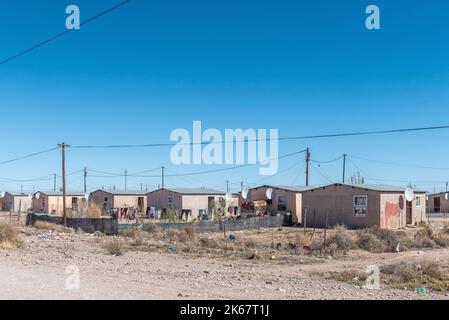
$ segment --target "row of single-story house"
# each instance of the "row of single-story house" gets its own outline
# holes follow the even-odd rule
[[[241,193],[233,196],[230,207],[245,210],[258,210],[262,205],[265,214],[276,214],[280,212],[290,212],[293,224],[322,227],[327,223],[329,226],[343,224],[351,228],[361,228],[378,225],[382,228],[397,229],[427,220],[427,213],[438,212],[449,212],[449,198],[446,193],[429,195],[424,190],[414,190],[415,196],[413,201],[406,201],[403,187],[380,185],[356,185],[337,183],[318,187],[286,186],[276,186],[266,185],[249,189],[244,198]],[[164,188],[149,192],[141,191],[96,190],[87,197],[83,192],[66,192],[66,206],[68,210],[76,211],[87,202],[98,206],[105,215],[118,208],[137,208],[141,212],[148,212],[150,208],[154,210],[163,210],[188,211],[193,218],[206,214],[210,215],[226,197],[225,192],[204,188]],[[57,192],[37,192],[33,195],[6,193],[3,199],[3,211],[9,211],[31,211],[41,213],[62,214],[63,210],[62,194]],[[266,193],[270,188],[273,194],[268,198]]]

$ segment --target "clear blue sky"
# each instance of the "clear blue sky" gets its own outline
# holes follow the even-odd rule
[[[130,144],[168,142],[171,130],[178,128],[190,128],[193,120],[202,120],[204,127],[221,128],[278,128],[281,136],[291,136],[449,124],[449,41],[448,2],[439,0],[311,1],[239,1],[173,0],[155,1],[133,0],[128,5],[45,46],[0,67],[1,148],[0,161],[49,148],[62,141],[72,144]],[[310,146],[314,160],[330,160],[344,153],[371,159],[406,164],[449,167],[448,130],[394,135],[282,142],[278,153],[285,154]],[[82,21],[111,6],[121,0],[30,1],[19,0],[0,5],[0,59],[5,58],[65,29],[66,5],[74,3],[80,6]],[[168,148],[161,149],[68,150],[68,173],[85,167],[110,172],[137,172],[165,165],[169,172],[188,172],[215,169],[207,166],[174,166],[170,164]],[[168,186],[212,186],[224,188],[228,178],[236,189],[242,180],[248,183],[304,184],[304,155],[280,161],[280,175],[269,178],[260,177],[256,167],[190,178],[168,178]],[[394,166],[354,159],[348,165],[348,174],[356,172],[356,164],[367,178],[393,180],[389,184],[415,183],[432,191],[435,180],[437,191],[444,187],[443,181],[449,178],[449,171]],[[56,151],[41,156],[0,166],[0,190],[39,189],[52,189],[53,181],[8,182],[3,179],[29,179],[60,172],[60,155]],[[341,162],[311,168],[311,183],[316,185],[341,180]],[[381,8],[381,31],[365,30],[365,7],[374,3]],[[89,177],[89,188],[116,186],[122,189],[125,179]],[[138,188],[142,182],[153,189],[160,181],[156,178],[129,178],[129,188]],[[69,189],[82,188],[82,175],[69,176]]]

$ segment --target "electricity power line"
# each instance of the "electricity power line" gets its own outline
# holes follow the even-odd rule
[[[247,142],[267,141],[276,140],[280,141],[299,140],[317,139],[341,137],[388,134],[410,132],[427,131],[449,129],[449,125],[442,126],[420,127],[415,128],[395,129],[387,130],[371,131],[359,132],[341,133],[317,135],[285,137],[280,137],[276,139],[267,138],[263,139],[250,139],[234,141],[218,141],[204,142],[172,143],[136,144],[110,145],[72,145],[72,148],[81,149],[102,149],[125,148],[134,148],[157,147],[167,147],[187,145],[193,146],[194,145],[204,145],[228,143]]]
[[[55,35],[22,51],[21,51],[14,55],[4,59],[4,60],[0,61],[0,65],[5,64],[22,56],[51,42],[67,34],[74,29],[68,29]],[[96,15],[80,23],[80,27],[81,26],[85,25],[123,6],[132,0],[126,0]]]
[[[42,151],[29,154],[19,157],[1,162],[0,161],[0,165],[8,164],[14,162],[25,159],[40,155],[46,153],[59,149],[59,147],[56,147]]]

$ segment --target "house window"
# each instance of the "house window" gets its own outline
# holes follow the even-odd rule
[[[105,197],[104,200],[104,202],[108,202],[108,197]]]
[[[173,196],[169,196],[168,199],[168,208],[173,209],[174,207],[174,198]]]
[[[278,211],[287,211],[287,197],[285,196],[279,196],[278,199]]]
[[[417,196],[419,197],[416,197],[416,207],[421,207],[421,197]]]
[[[366,217],[368,212],[368,196],[364,195],[357,195],[359,196],[354,196],[354,201],[353,205],[354,213],[354,217]]]

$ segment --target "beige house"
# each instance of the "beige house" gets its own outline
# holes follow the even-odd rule
[[[32,207],[32,196],[31,194],[19,193],[14,193],[6,192],[3,199],[3,211],[5,211],[20,212],[18,211],[24,212],[31,211]]]
[[[145,213],[147,209],[147,191],[133,191],[129,190],[125,191],[115,190],[98,190],[91,193],[89,200],[91,204],[94,204],[101,208],[103,213],[107,213],[109,211],[113,209],[124,208],[139,208],[139,212]]]
[[[440,193],[432,194],[428,196],[428,208],[430,213],[449,213],[449,193],[447,192],[442,192]]]
[[[62,192],[35,192],[32,198],[32,211],[36,213],[47,213],[55,215],[63,215],[63,197]],[[80,192],[66,192],[66,209],[68,209],[68,212],[76,212],[79,210],[83,203],[87,202],[84,193]]]
[[[265,185],[259,187],[250,189],[246,200],[242,200],[247,203],[258,202],[266,202],[268,213],[289,212],[292,214],[292,219],[294,224],[302,224],[302,196],[304,192],[311,189],[310,187],[296,186],[273,186]],[[274,190],[272,197],[272,199],[268,199],[266,195],[267,190],[271,188]]]
[[[415,199],[410,202],[406,201],[404,193],[405,187],[388,186],[380,185],[363,185],[333,184],[313,189],[307,191],[302,194],[302,203],[303,223],[307,214],[307,225],[311,227],[325,227],[326,216],[327,218],[329,227],[342,224],[350,228],[363,228],[373,226],[377,226],[387,229],[397,229],[426,220],[426,191],[415,191]]]
[[[211,214],[217,203],[223,202],[225,198],[225,193],[216,190],[203,188],[171,188],[169,189],[159,189],[149,193],[147,197],[149,207],[153,207],[157,210],[172,209],[177,211],[186,210],[191,210],[193,219],[198,217],[201,214]],[[238,200],[235,199],[232,201],[238,204]]]

